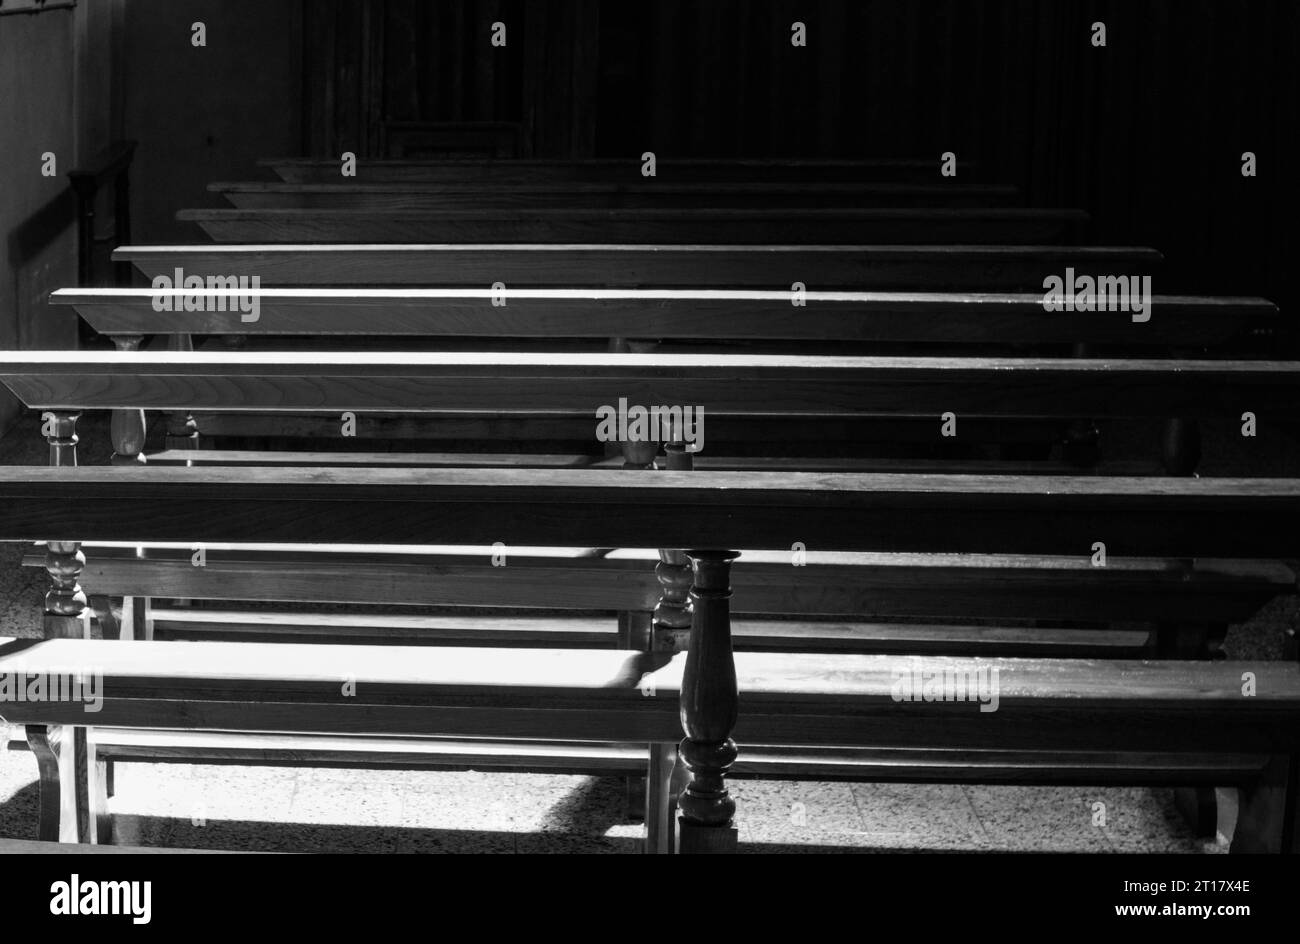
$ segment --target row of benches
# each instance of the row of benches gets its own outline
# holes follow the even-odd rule
[[[1289,482],[728,471],[725,469],[888,468],[879,458],[809,463],[804,455],[731,460],[705,452],[688,477],[616,475],[596,455],[513,459],[543,468],[459,472],[462,456],[393,457],[387,469],[354,467],[375,458],[173,452],[154,460],[268,465],[251,484],[241,469],[114,469],[57,473],[120,513],[97,533],[81,510],[62,522],[86,540],[185,542],[185,551],[113,549],[92,553],[95,592],[188,597],[609,608],[628,612],[616,642],[653,655],[549,653],[549,644],[580,644],[611,632],[568,619],[215,617],[181,608],[150,612],[142,630],[218,628],[238,637],[348,633],[370,642],[543,640],[549,654],[444,650],[436,665],[402,648],[334,655],[374,669],[366,684],[387,693],[356,714],[324,697],[327,676],[292,672],[288,646],[225,648],[190,665],[191,656],[146,646],[154,668],[174,679],[198,678],[221,706],[174,703],[156,727],[208,727],[219,716],[251,730],[547,739],[559,747],[510,743],[500,762],[525,766],[642,764],[663,704],[641,693],[676,693],[681,656],[649,673],[627,668],[669,658],[693,616],[693,643],[680,669],[693,780],[684,810],[683,848],[725,846],[723,793],[733,696],[721,587],[727,554],[697,553],[693,613],[685,557],[673,547],[784,550],[736,567],[741,613],[844,617],[838,624],[742,621],[740,644],[770,651],[741,655],[741,773],[1087,782],[1241,783],[1250,789],[1235,848],[1293,848],[1294,770],[1289,735],[1233,741],[1232,726],[1175,738],[1152,736],[1167,709],[1197,730],[1247,698],[1227,699],[1229,675],[1218,663],[970,662],[1015,674],[1025,700],[1014,723],[966,705],[888,703],[880,681],[900,666],[888,659],[855,663],[842,650],[1073,653],[1135,645],[1101,625],[1118,619],[1157,623],[1154,652],[1207,656],[1224,628],[1274,592],[1292,590],[1295,577],[1270,560],[1287,555]],[[1261,430],[1292,409],[1294,364],[1186,359],[970,358],[971,346],[1102,343],[1166,354],[1212,345],[1230,350],[1254,329],[1269,330],[1275,312],[1262,300],[1160,299],[1148,324],[1111,314],[1043,312],[1041,294],[821,297],[830,286],[1030,289],[1074,260],[1155,262],[1150,250],[1087,250],[1072,247],[219,246],[122,250],[145,274],[263,275],[278,284],[439,284],[439,290],[265,294],[254,325],[235,315],[152,311],[151,293],[67,293],[71,302],[126,353],[11,357],[4,381],[35,408],[54,412],[56,462],[71,459],[72,415],[81,408],[114,407],[115,447],[122,464],[136,465],[144,444],[144,408],[178,411],[172,445],[196,446],[188,413],[197,410],[458,411],[438,419],[463,433],[483,437],[527,428],[552,436],[563,412],[590,436],[592,410],[616,396],[703,405],[722,443],[756,437],[769,445],[801,427],[809,439],[833,437],[858,418],[921,414],[932,440],[939,416],[1263,416]],[[945,343],[962,358],[736,354],[130,354],[141,335],[362,333],[450,337]],[[653,575],[643,555],[544,552],[492,569],[485,558],[426,547],[416,559],[377,549],[302,554],[303,542],[525,544],[666,548]],[[268,759],[275,751],[189,734],[188,747],[128,735],[109,756],[205,752]],[[442,741],[367,741],[368,761],[482,757],[484,745]],[[652,847],[669,849],[667,751],[651,749],[648,813]],[[1265,666],[1273,697],[1259,718],[1281,732],[1295,704],[1291,667]],[[296,547],[212,555],[206,568],[190,567],[189,542],[247,541],[250,535]],[[767,294],[604,295],[607,286],[766,287]],[[863,617],[1002,619],[1001,626],[873,625]],[[484,283],[560,287],[556,298],[511,296],[495,309]],[[263,713],[229,693],[251,691],[247,659],[268,682]],[[670,217],[706,220],[716,213],[626,210],[628,226]],[[358,212],[311,210],[319,224],[353,234]],[[66,544],[46,560],[64,592],[76,557]],[[1029,633],[1007,617],[1091,621]],[[593,688],[619,690],[618,719],[594,708]],[[1126,725],[1105,735],[1091,729],[1087,703]],[[801,309],[771,287],[801,280],[812,290]],[[782,211],[810,232],[835,217],[821,211]],[[398,705],[430,704],[430,715],[405,728]],[[981,555],[896,557],[897,551],[977,551]],[[1098,569],[1087,558],[1097,540],[1115,556]],[[792,544],[812,549],[806,568],[788,566]],[[404,690],[386,672],[420,666]],[[144,661],[123,666],[121,680],[149,674]],[[830,655],[775,655],[774,648],[823,649]],[[246,242],[264,230],[226,220]],[[625,449],[625,461],[643,467],[654,457]],[[1195,465],[1182,434],[1181,472]],[[143,510],[131,488],[161,503]]]
[[[731,815],[722,780],[733,759],[730,734],[757,745],[1138,752],[1177,755],[1264,754],[1283,775],[1247,801],[1246,825],[1261,802],[1270,809],[1265,834],[1239,830],[1239,843],[1277,849],[1293,835],[1296,714],[1300,709],[1300,682],[1293,664],[1175,663],[904,660],[901,667],[916,671],[1000,671],[999,711],[985,714],[966,703],[895,702],[898,659],[754,653],[731,662],[727,550],[693,553],[693,635],[687,655],[539,651],[425,650],[205,644],[203,652],[179,644],[58,642],[9,647],[0,666],[39,673],[93,666],[103,671],[104,705],[94,720],[105,726],[573,740],[663,742],[678,712],[671,695],[683,686],[684,756],[694,784],[683,803],[683,844],[726,842]],[[1208,553],[1289,554],[1300,486],[1279,480],[1184,481],[1174,488],[1129,480],[692,472],[630,477],[620,472],[332,470],[266,470],[254,480],[226,469],[85,469],[7,470],[1,479],[3,538],[22,541],[71,532],[88,539],[244,541],[251,532],[272,541],[415,543],[431,532],[463,544],[492,532],[515,544],[636,545],[648,533],[673,546],[787,547],[793,539],[834,550],[873,548],[948,549],[970,545],[1029,553],[1057,553],[1082,545],[1101,530],[1137,553],[1193,555]],[[80,636],[77,545],[53,545],[48,565],[57,583],[47,599],[47,633]],[[16,702],[4,714],[11,723],[71,724],[86,721],[80,705]],[[740,716],[734,672],[745,695]]]

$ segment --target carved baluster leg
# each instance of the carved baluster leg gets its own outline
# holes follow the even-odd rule
[[[661,595],[654,612],[654,647],[656,651],[680,651],[685,648],[691,625],[690,589],[692,580],[691,565],[684,551],[676,549],[659,549],[660,560],[656,566],[656,576],[661,586]],[[667,445],[667,470],[672,471],[690,471],[693,467],[693,458],[680,441]]]
[[[61,818],[56,824],[41,823],[41,835],[55,833],[63,841],[90,841],[89,805],[86,790],[89,784],[87,766],[90,761],[84,727],[63,726],[47,732],[43,745],[57,757],[58,775],[52,780],[43,771],[40,788],[60,790],[59,801],[41,799],[42,816],[57,812]],[[44,599],[43,632],[45,639],[85,638],[87,625],[87,599],[78,582],[86,561],[77,541],[48,541],[46,568],[53,584]],[[53,415],[47,435],[50,465],[60,467],[77,466],[75,425],[80,413],[53,410]]]
[[[694,584],[691,593],[693,616],[688,655],[683,676],[680,709],[685,738],[680,742],[680,757],[691,779],[679,798],[679,851],[684,854],[708,852],[735,852],[736,832],[733,822],[735,804],[728,793],[725,776],[737,757],[737,748],[731,737],[738,716],[738,691],[732,650],[729,606],[730,590],[730,562],[739,556],[739,552],[723,550],[693,550],[687,552],[693,566]]]
[[[51,729],[46,743],[57,758],[58,774],[53,780],[42,771],[41,788],[62,790],[59,800],[41,798],[42,816],[57,811],[61,819],[55,824],[41,823],[41,835],[56,834],[63,841],[89,841],[90,824],[87,788],[89,784],[88,765],[92,760],[88,751],[85,727],[62,726]],[[77,581],[85,564],[78,542],[47,542],[47,569],[53,585],[45,597],[44,633],[45,639],[84,638],[87,599]]]
[[[80,417],[80,412],[56,411],[49,411],[46,436],[49,447],[49,466],[54,467],[73,467],[77,465],[76,446],[79,440],[75,430],[76,424]]]
[[[165,449],[199,449],[199,434],[196,423],[190,411],[182,409],[169,413],[165,439]],[[168,351],[193,352],[192,336],[186,334],[168,336]]]
[[[686,650],[691,626],[690,592],[692,580],[691,567],[685,551],[676,549],[660,549],[655,574],[661,586],[661,595],[654,611],[652,629],[652,651],[677,652]],[[647,777],[647,851],[671,852],[673,812],[675,805],[673,774],[676,764],[676,745],[651,744],[649,769]],[[693,466],[693,455],[686,451],[684,442],[674,442],[667,445],[667,469],[671,471],[690,471]],[[668,836],[662,836],[656,831],[662,827],[668,828]]]

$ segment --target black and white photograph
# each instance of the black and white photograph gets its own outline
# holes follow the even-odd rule
[[[252,854],[878,854],[863,874],[900,882],[915,861],[1012,876],[979,892],[990,907],[1013,907],[1014,884],[1072,877],[1047,894],[1107,926],[1249,928],[1269,910],[1260,879],[1300,850],[1300,378],[1297,173],[1300,3],[1282,0],[0,0],[0,853],[120,858],[4,860],[34,885],[8,907],[43,920],[187,928],[167,881],[186,876],[187,909],[227,901],[216,876],[319,873]],[[381,873],[342,859],[325,873],[340,893]]]

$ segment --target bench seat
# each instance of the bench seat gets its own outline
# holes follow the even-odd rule
[[[102,673],[102,708],[91,715],[76,701],[5,701],[3,718],[11,724],[87,724],[131,728],[385,735],[536,738],[547,741],[674,742],[680,738],[677,697],[687,655],[586,650],[372,647],[220,642],[167,643],[0,639],[0,672],[63,673],[79,668]],[[1300,666],[1289,663],[998,659],[848,655],[737,653],[735,661],[741,704],[736,740],[757,745],[958,749],[1274,753],[1300,749]],[[971,702],[895,702],[896,672],[937,672],[976,669],[1000,672],[998,710],[984,712]],[[1242,695],[1242,674],[1256,677],[1256,695]],[[345,697],[340,686],[350,679],[356,692]]]
[[[65,673],[79,668],[100,674],[103,702],[92,718],[78,702],[5,702],[5,721],[27,725],[98,724],[105,727],[271,733],[557,739],[599,743],[676,741],[679,729],[678,701],[686,655],[597,651],[387,648],[284,644],[135,642],[114,645],[61,638],[42,642],[0,640],[0,672]],[[741,653],[734,658],[741,710],[735,733],[741,744],[770,746],[967,751],[1144,753],[1234,756],[1221,769],[1249,767],[1242,754],[1284,757],[1300,751],[1300,666],[1288,663],[1198,663]],[[971,701],[900,701],[895,698],[900,673],[995,672],[998,704],[987,713]],[[1261,834],[1253,830],[1269,791],[1248,791],[1235,851],[1294,851],[1296,798],[1288,793],[1282,830]],[[944,780],[942,753],[911,758]],[[1261,778],[1274,777],[1279,760],[1264,760]],[[1248,672],[1258,687],[1248,696],[1241,685]],[[345,680],[354,687],[346,697],[339,687]]]

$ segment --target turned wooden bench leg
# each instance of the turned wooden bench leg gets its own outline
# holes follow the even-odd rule
[[[691,565],[685,551],[677,549],[660,549],[655,571],[661,590],[653,615],[651,650],[658,652],[679,652],[687,650],[692,619],[690,592],[692,581]],[[647,852],[672,852],[674,848],[676,796],[674,772],[677,768],[677,745],[651,744],[646,804]],[[693,467],[693,458],[681,441],[667,444],[666,466],[669,471],[690,471]],[[657,838],[655,829],[668,831]]]
[[[685,551],[677,549],[659,549],[659,561],[655,569],[657,579],[661,587],[661,594],[654,611],[654,651],[683,651],[686,647],[692,623],[690,592],[692,581],[691,565]],[[691,471],[693,467],[693,455],[686,450],[684,443],[674,442],[666,446],[666,466],[668,471]]]
[[[36,733],[36,742],[29,740],[38,756],[41,796],[40,835],[66,842],[93,842],[88,789],[92,780],[87,767],[93,761],[85,727],[67,725],[29,730]],[[45,597],[43,633],[45,639],[86,638],[88,629],[88,603],[78,581],[86,562],[77,541],[49,541],[47,545],[46,569],[52,584]],[[54,467],[73,467],[77,465],[76,447],[78,440],[75,429],[79,412],[52,411],[45,431],[49,447],[49,464]]]
[[[86,727],[65,725],[51,728],[39,747],[47,752],[47,763],[42,766],[39,759],[42,822],[40,828],[42,838],[52,836],[63,842],[94,842],[89,792],[93,778],[90,768],[95,762]],[[86,634],[86,598],[78,583],[85,561],[77,542],[47,542],[47,569],[53,584],[45,597],[44,634],[45,639],[84,638]],[[45,820],[51,814],[57,818],[52,823]],[[47,792],[59,800],[47,799]]]
[[[1300,755],[1274,755],[1270,758],[1259,780],[1241,790],[1237,823],[1230,849],[1232,853],[1300,854]]]
[[[691,593],[693,615],[688,654],[681,689],[681,720],[686,737],[681,741],[679,754],[691,778],[677,801],[680,809],[678,847],[681,854],[734,852],[738,841],[733,819],[736,804],[727,791],[726,775],[738,755],[731,735],[738,717],[738,691],[731,639],[729,607],[731,563],[740,553],[727,550],[687,550],[693,567],[694,583]]]

